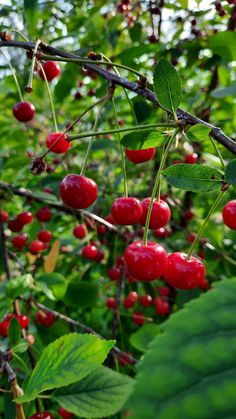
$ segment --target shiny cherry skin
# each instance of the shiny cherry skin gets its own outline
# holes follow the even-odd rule
[[[155,199],[153,203],[150,220],[149,227],[151,229],[155,230],[165,226],[169,221],[171,217],[171,213],[170,209],[168,205],[165,201],[161,200],[159,202]],[[146,219],[151,198],[146,198],[142,201],[143,213],[140,222],[144,227],[145,225]]]
[[[20,122],[27,122],[33,119],[33,118],[35,114],[35,108],[33,104],[29,102],[25,101],[24,102],[20,102],[15,104],[13,108],[13,114],[16,119]]]
[[[138,311],[134,313],[133,313],[131,318],[132,318],[133,323],[137,324],[135,325],[140,325],[140,326],[144,324],[145,322],[145,316],[142,312]]]
[[[139,298],[139,303],[141,306],[146,308],[151,306],[152,304],[152,296],[150,295],[141,295]]]
[[[38,220],[38,221],[42,222],[46,222],[51,220],[51,216],[52,216],[50,209],[46,207],[43,207],[39,209],[36,213],[36,215],[35,215]]]
[[[0,215],[3,223],[7,222],[8,220],[8,213],[6,211],[2,210],[0,210]]]
[[[40,241],[44,243],[48,243],[52,238],[52,232],[48,230],[43,230],[39,232],[37,236]]]
[[[109,268],[107,272],[108,276],[112,281],[116,281],[120,279],[121,277],[121,270],[119,266],[113,266]]]
[[[89,244],[91,245],[87,245],[83,247],[82,252],[83,257],[89,260],[95,260],[98,252],[98,250],[96,246]]]
[[[189,243],[193,243],[196,237],[196,233],[192,232],[190,232],[186,237],[186,238]]]
[[[53,132],[49,134],[48,134],[46,138],[46,145],[50,150],[51,151],[57,154],[61,154],[66,152],[70,147],[70,143],[68,140],[68,136],[67,134],[63,134],[63,132]]]
[[[128,159],[129,160],[134,163],[137,164],[142,163],[147,161],[152,160],[155,155],[156,151],[155,148],[147,148],[149,149],[141,150],[136,150],[126,149],[126,155]]]
[[[73,208],[80,209],[84,209],[88,207],[94,203],[97,198],[98,192],[97,183],[96,185],[95,181],[87,177],[75,174],[70,174],[65,176],[60,185],[60,191],[59,191],[61,199],[63,203]]]
[[[10,323],[8,320],[2,320],[4,321],[0,322],[0,336],[7,337],[8,335],[8,330]]]
[[[170,294],[170,289],[167,287],[160,287],[159,286],[158,291],[161,297],[168,297]]]
[[[81,239],[83,239],[88,233],[87,228],[85,224],[80,224],[76,226],[73,230],[73,234],[76,238]]]
[[[156,314],[161,315],[159,316],[164,316],[168,315],[170,311],[170,307],[168,303],[163,299],[160,297],[156,297],[153,302],[155,308]]]
[[[185,163],[189,164],[193,164],[197,162],[198,158],[198,154],[196,153],[191,153],[193,154],[189,154],[185,155]]]
[[[14,318],[16,318],[17,319],[19,323],[21,328],[23,329],[28,327],[29,325],[29,317],[25,315],[8,314],[4,319],[5,320],[9,321],[10,324],[10,321]]]
[[[97,227],[97,231],[98,235],[104,235],[107,231],[107,227],[105,225],[101,224],[100,223]]]
[[[171,230],[164,227],[162,227],[153,231],[155,232],[154,233],[155,237],[160,238],[165,238],[171,235]]]
[[[109,297],[108,299],[107,297],[106,304],[107,308],[111,309],[112,310],[116,309],[117,305],[115,298],[111,297]]]
[[[23,226],[21,222],[16,218],[15,219],[9,220],[8,223],[8,228],[13,232],[20,232],[22,230]]]
[[[13,246],[17,249],[20,250],[24,248],[26,244],[27,240],[27,234],[25,233],[23,233],[17,236],[13,237],[12,242]]]
[[[60,72],[60,67],[58,63],[53,61],[47,61],[42,64],[43,68],[47,81],[51,81],[55,78],[59,76],[61,71]],[[38,73],[41,79],[44,80],[44,75],[40,67]]]
[[[32,213],[28,211],[25,211],[21,213],[17,216],[17,218],[22,225],[25,225],[31,223],[33,221],[33,217]]]
[[[223,221],[226,226],[233,230],[236,230],[236,200],[230,200],[224,207],[222,213]]]
[[[46,312],[38,311],[36,318],[36,322],[46,327],[51,327],[54,323],[56,321],[56,317],[50,312],[44,313]]]
[[[132,308],[136,303],[138,299],[138,294],[134,291],[130,291],[130,292],[125,298],[123,302],[124,307],[127,309]]]
[[[130,244],[126,249],[124,255],[125,264],[127,269],[129,273],[137,279],[143,281],[151,281],[160,278],[165,272],[167,260],[167,255],[165,249],[160,245],[154,242],[149,241],[145,246],[142,241],[137,241]]]
[[[41,413],[36,413],[33,415],[28,418],[30,419],[54,419],[54,416],[50,413],[46,411],[45,411]]]
[[[70,419],[74,417],[74,414],[64,409],[65,408],[60,407],[58,410],[59,415],[64,419]]]
[[[123,198],[118,198],[113,202],[111,210],[112,215],[114,218],[117,224],[124,225],[132,225],[136,224],[140,221],[142,214],[143,211],[141,202],[136,198],[132,197],[121,197]]]
[[[39,240],[35,240],[30,243],[29,248],[30,253],[35,254],[36,254],[43,250],[44,248],[44,243]]]
[[[205,268],[202,262],[197,258],[192,256],[190,260],[188,260],[187,255],[180,252],[176,252],[169,255],[167,259],[167,264],[165,274],[165,280],[171,285],[176,288],[188,290],[198,287],[201,282],[205,277]]]

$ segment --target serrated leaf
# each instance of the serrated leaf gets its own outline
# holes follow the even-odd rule
[[[21,339],[21,328],[19,323],[17,319],[16,318],[12,318],[10,322],[10,325],[8,331],[8,336],[10,344],[10,347],[13,347],[19,343]]]
[[[230,184],[236,186],[236,159],[234,159],[226,166],[225,173],[225,181]]]
[[[233,314],[236,309],[236,278],[215,284],[216,288],[187,303],[184,308],[171,316],[168,320],[161,325],[163,333],[155,338],[150,345],[149,350],[140,366],[140,371],[137,376],[134,391],[128,403],[131,412],[130,419],[190,419],[233,418],[235,414],[235,403],[236,381],[235,373],[236,365],[235,353],[236,349],[236,318]]]
[[[170,112],[174,114],[177,108],[180,103],[182,96],[182,91],[180,79],[176,70],[165,58],[161,58],[155,68],[154,73],[154,89],[159,103],[161,107]]]
[[[132,389],[133,381],[130,377],[123,375],[105,367],[102,366],[82,380],[67,387],[62,388],[56,392],[54,398],[63,408],[83,418],[99,418],[113,415],[120,410],[127,399]]]
[[[209,134],[211,130],[211,128],[205,125],[201,124],[196,124],[198,125],[193,126],[188,130],[186,134],[189,140],[195,142],[209,140]]]
[[[169,167],[162,171],[168,183],[177,188],[189,191],[196,192],[205,192],[212,191],[219,188],[222,181],[222,174],[217,170],[210,167],[196,164],[178,164]]]
[[[59,255],[60,245],[60,241],[58,240],[56,240],[53,244],[50,251],[46,257],[44,263],[44,270],[46,273],[50,273],[54,271],[56,266],[57,260]]]
[[[130,132],[124,136],[120,142],[123,146],[129,149],[136,150],[140,150],[147,149],[151,147],[157,147],[163,145],[167,137],[162,131],[155,130],[139,130],[141,131],[136,131]]]
[[[130,342],[133,347],[138,350],[142,352],[146,352],[148,346],[151,341],[155,338],[158,333],[160,333],[160,329],[158,325],[154,324],[145,324],[140,328],[139,328],[137,332],[133,333],[130,337]]]
[[[27,291],[28,291],[33,281],[31,274],[26,274],[19,277],[12,278],[7,284],[6,287],[6,295],[13,299],[16,298]]]
[[[83,378],[89,374],[99,366],[103,362],[112,346],[114,345],[114,341],[108,341],[102,340],[96,336],[92,335],[72,333],[67,335],[62,336],[45,348],[29,380],[23,396],[17,399],[17,402],[28,402],[34,399],[43,391],[60,387],[63,385],[68,385]]]

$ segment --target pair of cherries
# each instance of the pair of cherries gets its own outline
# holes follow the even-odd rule
[[[23,329],[27,328],[29,324],[29,320],[28,316],[24,315],[9,314],[5,316],[3,320],[0,324],[0,336],[7,337],[8,335],[8,331],[12,319],[15,318],[17,319],[20,325],[21,329]]]
[[[29,417],[31,418],[28,419],[54,419],[54,416],[50,413],[47,411],[45,411],[41,413],[37,413]],[[66,419],[70,419],[74,417],[74,414],[68,411],[61,407],[58,410],[58,412],[61,418]]]

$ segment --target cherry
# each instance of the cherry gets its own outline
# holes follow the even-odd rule
[[[43,68],[47,81],[51,81],[55,78],[59,76],[61,71],[60,72],[60,67],[58,63],[53,61],[47,61],[42,64]],[[41,69],[42,68],[39,68],[38,73],[41,79],[44,80],[44,75]]]
[[[151,8],[150,11],[152,15],[160,15],[161,13],[160,8],[156,6],[155,6]]]
[[[158,38],[155,34],[151,34],[148,38],[148,39],[150,42],[151,43],[157,43],[158,42]]]
[[[51,231],[47,230],[43,230],[39,232],[37,236],[40,241],[44,243],[48,243],[52,238],[52,234]]]
[[[154,230],[154,233],[155,237],[160,238],[165,238],[169,236],[170,236],[171,232],[170,230],[164,227],[161,227],[161,228]]]
[[[144,307],[146,308],[151,306],[152,304],[152,299],[151,295],[143,295],[139,297],[139,304]]]
[[[31,121],[35,114],[35,108],[33,104],[29,102],[25,101],[24,102],[20,102],[15,104],[13,108],[13,114],[16,119],[21,122],[26,122]]]
[[[2,320],[4,321],[0,322],[0,336],[7,337],[8,335],[8,330],[10,323],[10,322],[6,320]]]
[[[116,224],[116,222],[113,216],[111,215],[113,214],[109,214],[103,218],[105,219],[105,220],[111,224],[114,225]]]
[[[185,163],[189,164],[193,164],[197,162],[198,158],[198,154],[196,153],[192,153],[194,154],[189,154],[185,155]]]
[[[28,316],[24,315],[8,314],[5,318],[4,320],[9,321],[9,325],[10,323],[10,321],[14,318],[16,318],[17,319],[19,323],[21,328],[23,329],[28,327],[29,325],[29,320]]]
[[[81,239],[83,239],[88,233],[87,228],[85,224],[80,224],[76,226],[73,230],[73,234],[76,238]]]
[[[183,213],[183,217],[187,220],[189,221],[194,218],[195,214],[192,210],[185,210]]]
[[[132,358],[132,354],[129,352],[121,352],[123,353],[119,354],[118,360],[119,364],[123,366],[130,365],[131,365],[133,361]]]
[[[159,287],[158,290],[161,297],[165,297],[169,296],[170,292],[170,289],[167,287]]]
[[[116,265],[121,268],[124,266],[124,257],[122,256],[118,256],[116,260]]]
[[[134,291],[130,291],[130,292],[125,298],[123,303],[124,307],[128,309],[133,307],[136,303],[138,298],[138,294]]]
[[[17,218],[22,225],[25,225],[31,223],[33,220],[33,216],[31,212],[27,211],[20,213],[17,217]]]
[[[97,254],[95,258],[94,257],[94,261],[99,262],[101,262],[103,260],[104,256],[104,252],[103,252],[98,249],[97,250]]]
[[[136,278],[129,274],[127,274],[127,278],[129,283],[132,284],[137,282],[137,279]]]
[[[165,316],[169,314],[170,308],[168,302],[167,302],[160,297],[156,297],[153,302],[154,304],[156,313],[161,316]]]
[[[19,250],[23,249],[25,247],[27,239],[27,234],[25,233],[23,233],[18,236],[16,236],[12,239],[12,243],[16,249],[17,248]]]
[[[97,247],[93,245],[87,245],[83,247],[82,252],[83,257],[89,260],[95,260],[97,255],[98,251]]]
[[[215,3],[215,8],[218,12],[219,11],[222,9],[222,6],[220,2],[216,2],[218,3]]]
[[[70,147],[70,143],[68,140],[68,136],[67,134],[63,134],[63,132],[55,132],[48,134],[46,138],[46,145],[50,150],[51,151],[57,154],[61,154],[66,152]]]
[[[205,278],[199,283],[199,288],[203,290],[206,290],[210,288],[210,284],[208,280]]]
[[[8,213],[6,211],[2,210],[0,210],[0,216],[2,220],[3,223],[7,222],[8,218]]]
[[[133,323],[135,323],[137,325],[143,325],[145,322],[145,316],[142,312],[138,311],[134,313],[133,313],[131,318],[132,318]]]
[[[111,310],[116,309],[117,305],[116,301],[113,297],[109,297],[108,299],[107,297],[106,304],[107,308],[111,309],[113,309]]]
[[[8,222],[8,228],[13,232],[18,232],[22,230],[23,226],[21,222],[20,223],[19,219],[15,218],[16,219],[10,220]]]
[[[44,243],[39,240],[35,240],[30,243],[29,248],[30,253],[35,254],[36,254],[44,249]]]
[[[46,411],[45,411],[41,413],[36,413],[33,415],[28,418],[30,419],[54,419],[53,415],[50,413]]]
[[[64,419],[70,419],[74,417],[74,414],[64,409],[65,408],[60,407],[58,410],[59,415]]]
[[[198,23],[197,22],[195,18],[194,17],[191,21],[191,25],[194,26]]]
[[[219,16],[222,17],[226,15],[226,14],[225,10],[221,9],[220,11],[219,9]]]
[[[167,255],[165,249],[160,245],[154,242],[149,241],[145,246],[141,241],[137,241],[130,244],[126,249],[124,254],[125,264],[127,268],[129,273],[136,278],[142,281],[151,281],[156,279],[163,275],[165,272],[167,260]]]
[[[42,326],[48,327],[52,326],[56,320],[56,317],[50,312],[45,313],[47,312],[38,311],[36,318],[36,322],[39,324],[44,325]]]
[[[65,204],[73,208],[79,209],[83,209],[88,207],[93,204],[97,197],[98,191],[97,185],[94,180],[80,175],[74,174],[70,174],[65,176],[60,185],[60,196],[64,204]]]
[[[46,207],[43,207],[39,209],[36,213],[36,215],[35,215],[38,220],[38,221],[42,222],[46,222],[51,220],[51,213],[50,209]]]
[[[176,288],[185,289],[189,289],[196,288],[205,277],[205,268],[203,264],[199,259],[192,256],[191,259],[188,259],[186,254],[180,252],[176,252],[169,255],[167,259],[167,264],[165,274],[165,280],[171,285]]]
[[[117,266],[113,266],[109,268],[107,272],[108,276],[112,281],[116,281],[120,279],[121,275],[121,271],[120,267]]]
[[[112,215],[117,223],[121,225],[133,225],[138,223],[142,215],[143,210],[141,202],[136,198],[132,197],[121,197],[123,198],[118,198],[113,202],[111,210]]]
[[[149,149],[141,150],[134,150],[126,149],[126,155],[128,159],[132,162],[136,164],[142,163],[153,159],[154,155],[155,157],[156,149],[154,148],[147,148]]]
[[[98,224],[97,229],[98,236],[99,235],[104,235],[107,231],[107,230],[106,226],[102,224]]]
[[[171,217],[171,213],[170,209],[168,205],[165,201],[160,200],[159,203],[155,198],[154,200],[150,219],[149,228],[152,229],[158,229],[166,225],[169,221]],[[145,198],[142,202],[143,213],[140,222],[143,226],[145,226],[148,210],[151,198]]]
[[[190,232],[186,237],[186,238],[189,243],[193,243],[196,237],[196,233],[192,232]]]
[[[236,230],[236,200],[230,200],[224,207],[222,213],[223,221],[226,226],[233,230]]]

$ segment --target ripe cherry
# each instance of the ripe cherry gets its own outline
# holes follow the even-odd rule
[[[114,225],[116,224],[116,222],[113,216],[111,215],[113,214],[109,214],[103,218],[105,219],[105,220],[111,224]]]
[[[176,288],[185,289],[189,289],[196,288],[205,277],[205,268],[203,264],[199,259],[192,256],[191,259],[188,259],[186,254],[180,252],[176,252],[169,255],[167,259],[167,264],[165,274],[165,280],[171,285]]]
[[[112,215],[114,218],[117,224],[124,225],[132,225],[137,224],[140,220],[143,211],[141,202],[136,198],[132,197],[121,197],[123,198],[118,198],[113,202],[111,210]]]
[[[107,272],[108,276],[112,281],[116,281],[120,279],[121,275],[121,271],[120,267],[117,266],[113,266],[109,268]]]
[[[17,217],[17,218],[22,225],[25,225],[31,223],[33,220],[33,216],[31,212],[27,211],[20,213]]]
[[[30,243],[29,248],[30,253],[35,254],[36,254],[44,249],[44,243],[39,240],[35,240]]]
[[[205,278],[199,283],[199,288],[203,290],[206,290],[210,288],[210,284],[208,280]]]
[[[8,330],[10,323],[10,322],[6,320],[2,320],[4,321],[0,322],[0,336],[7,337],[8,335]]]
[[[8,213],[6,211],[2,210],[0,210],[0,215],[3,223],[7,222],[8,218]]]
[[[132,319],[133,323],[135,323],[137,325],[143,325],[145,322],[145,316],[142,312],[138,311],[134,313],[133,312]]]
[[[63,203],[73,208],[79,209],[83,209],[88,207],[93,204],[97,197],[98,191],[97,185],[94,180],[80,175],[74,174],[70,174],[65,176],[60,185],[60,196]]]
[[[74,417],[74,414],[64,409],[65,408],[60,407],[58,410],[59,415],[64,419],[70,419]]]
[[[152,160],[156,152],[155,148],[147,148],[149,149],[141,150],[136,150],[126,149],[126,155],[128,159],[132,162],[136,164],[142,163],[147,161]]]
[[[83,239],[88,233],[87,228],[85,224],[80,224],[76,226],[73,230],[73,234],[76,238],[81,239]]]
[[[192,232],[190,232],[186,237],[186,238],[189,243],[193,243],[196,237],[196,233]]]
[[[191,153],[193,154],[189,154],[185,155],[185,163],[189,164],[193,164],[197,162],[198,158],[198,154],[196,153]]]
[[[130,292],[125,298],[123,302],[124,307],[128,309],[133,307],[136,303],[138,299],[138,294],[134,291],[130,291]]]
[[[121,352],[123,353],[119,354],[118,360],[119,364],[123,366],[130,365],[131,365],[133,361],[132,358],[132,354],[129,352]]]
[[[15,218],[16,219],[10,220],[8,222],[8,228],[13,232],[18,232],[22,230],[23,226],[21,222],[20,223],[19,219]]]
[[[52,314],[54,313],[48,312],[47,313],[40,311],[38,311],[36,318],[36,322],[39,324],[44,325],[42,326],[48,327],[52,326],[56,320],[56,317]]]
[[[187,220],[189,221],[194,218],[195,214],[192,210],[185,210],[183,213],[183,217]]]
[[[87,245],[83,247],[82,252],[83,257],[89,260],[95,260],[97,255],[98,251],[97,247],[93,245]]]
[[[165,249],[160,245],[154,242],[149,241],[146,246],[141,241],[137,241],[130,244],[126,249],[124,254],[125,264],[127,268],[129,273],[136,278],[142,281],[151,281],[160,278],[165,272],[167,260],[167,255]]]
[[[63,134],[63,132],[55,132],[48,134],[46,138],[46,145],[50,150],[51,151],[57,154],[61,154],[66,152],[70,147],[70,143],[68,140],[68,136],[67,134]]]
[[[165,201],[162,200],[158,201],[155,199],[153,203],[150,220],[149,227],[150,229],[154,229],[155,230],[160,228],[166,225],[169,221],[171,217],[171,213],[170,209],[168,205]],[[145,226],[147,214],[151,198],[145,198],[142,202],[143,213],[141,217],[140,223],[144,226]]]
[[[24,102],[20,102],[15,104],[13,108],[13,114],[16,119],[21,122],[26,122],[31,121],[35,114],[35,108],[33,104],[29,102],[25,101]]]
[[[167,287],[160,287],[159,286],[158,291],[161,297],[168,297],[170,294],[170,289]]]
[[[104,252],[99,250],[98,248],[97,250],[97,254],[95,258],[94,259],[95,262],[101,262],[104,258]]]
[[[30,419],[54,419],[53,415],[50,413],[46,411],[45,411],[41,413],[36,413],[33,415],[28,418]]]
[[[236,200],[230,200],[224,207],[222,213],[223,221],[226,226],[233,230],[236,230]]]
[[[59,76],[61,71],[60,72],[60,67],[58,63],[53,61],[47,61],[42,64],[43,68],[47,81],[51,81],[55,78]],[[41,79],[44,80],[44,75],[41,69],[42,68],[39,68],[38,73]]]
[[[40,241],[44,243],[48,243],[52,238],[52,234],[51,231],[47,230],[43,230],[39,232],[37,236]]]
[[[146,308],[151,306],[152,304],[152,299],[151,295],[143,295],[139,297],[139,304],[144,307]]]
[[[17,319],[19,323],[21,328],[23,329],[28,327],[29,325],[29,320],[28,316],[24,315],[9,314],[3,319],[10,322],[13,318],[15,318]]]
[[[165,316],[169,314],[170,308],[168,302],[167,302],[160,297],[156,297],[153,302],[154,304],[156,313],[161,316]]]
[[[12,239],[12,243],[15,248],[19,250],[23,249],[25,247],[27,239],[27,234],[25,233],[23,233],[18,236],[16,236]]]
[[[166,227],[161,227],[161,228],[154,230],[154,233],[155,237],[160,238],[165,238],[171,235],[171,233],[170,229],[164,228]]]
[[[38,221],[42,222],[46,222],[51,220],[51,213],[50,209],[46,207],[43,207],[41,208],[37,211],[35,215],[38,220]]]
[[[103,235],[107,232],[107,228],[106,226],[102,224],[98,224],[97,227],[97,231],[98,235]]]
[[[111,310],[116,309],[117,305],[116,301],[113,297],[109,297],[108,299],[107,297],[106,304],[107,308],[111,309],[113,309]]]

